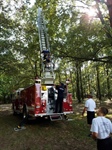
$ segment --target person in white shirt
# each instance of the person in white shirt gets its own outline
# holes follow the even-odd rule
[[[112,123],[109,119],[105,118],[105,115],[108,114],[108,109],[104,107],[100,107],[98,111],[97,112],[98,117],[93,119],[90,131],[92,132],[92,138],[97,140],[97,150],[112,150],[112,140],[110,136],[110,135],[112,132]]]
[[[88,95],[88,99],[89,98],[85,103],[85,106],[82,113],[82,117],[84,114],[86,110],[87,112],[87,122],[91,128],[92,121],[94,117],[95,119],[95,114],[96,104],[94,100],[92,99],[92,95]],[[91,132],[90,134],[87,136],[91,136]]]

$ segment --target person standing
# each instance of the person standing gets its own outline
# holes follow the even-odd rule
[[[64,84],[62,83],[59,84],[61,85],[56,86],[57,94],[58,94],[56,102],[56,106],[54,114],[55,113],[62,113],[63,111],[63,107],[62,109],[63,105],[64,92],[65,88],[64,90]]]
[[[98,111],[97,112],[98,117],[94,118],[92,122],[92,125],[90,130],[92,133],[92,138],[96,140],[97,142],[97,150],[112,150],[112,140],[110,136],[110,135],[112,132],[112,123],[109,119],[105,118],[105,115],[108,114],[108,109],[104,107],[100,107]]]
[[[92,97],[92,95],[88,95],[88,99],[85,103],[85,106],[82,113],[82,117],[84,114],[86,110],[87,112],[87,122],[90,127],[91,127],[92,121],[94,117],[95,119],[95,114],[96,104]],[[90,134],[87,136],[91,136],[91,132]]]

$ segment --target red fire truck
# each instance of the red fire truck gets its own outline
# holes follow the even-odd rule
[[[43,15],[42,10],[40,7],[38,10],[38,25],[39,37],[41,57],[41,77],[35,79],[35,83],[32,85],[26,88],[21,88],[17,90],[13,93],[12,102],[13,100],[12,106],[14,114],[23,114],[24,119],[26,117],[48,117],[52,120],[59,119],[63,119],[62,115],[63,116],[65,116],[68,114],[73,113],[72,102],[72,94],[70,93],[68,93],[68,80],[65,84],[65,89],[63,103],[63,112],[61,113],[54,113],[55,109],[56,101],[57,97],[56,90],[54,87],[54,79],[55,81],[54,72],[54,68],[52,64],[53,64],[51,58],[48,61],[47,58],[48,54],[50,54],[50,51],[48,39],[46,27]]]
[[[65,116],[68,114],[73,113],[72,102],[72,97],[71,93],[66,93],[65,91],[65,96],[63,100],[63,113],[54,113],[55,109],[56,99],[56,94],[53,86],[49,85],[42,85],[39,79],[38,83],[36,83],[33,85],[24,89],[18,89],[15,93],[13,97],[13,110],[14,114],[23,114],[23,117],[50,117],[51,120],[56,119],[63,119],[62,116],[62,115]],[[66,92],[66,89],[65,90]]]

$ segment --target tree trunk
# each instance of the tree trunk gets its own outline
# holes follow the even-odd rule
[[[105,21],[103,17],[102,12],[101,12],[98,2],[96,1],[96,7],[98,12],[99,12],[97,13],[100,20],[101,22],[104,25],[104,28],[105,28],[106,34],[108,38],[112,38],[112,36],[111,33],[108,27],[107,27],[107,25],[105,24]],[[108,7],[108,6],[107,6]],[[112,6],[111,6],[112,7]],[[110,18],[111,19],[111,18]],[[111,20],[110,21],[111,21]]]
[[[91,93],[91,89],[90,82],[90,78],[89,74],[87,78],[88,82],[88,93]]]
[[[58,74],[59,82],[61,82],[61,74],[59,69],[58,72],[59,70]]]
[[[78,100],[78,104],[79,103],[81,102],[80,89],[80,81],[79,68],[79,64],[76,64],[76,88],[77,86],[76,92],[76,96]]]
[[[107,0],[107,4],[106,2],[109,13],[109,15],[110,19],[109,17],[110,23],[111,28],[112,26],[112,0]]]
[[[73,73],[74,72],[70,71],[70,83],[72,86],[72,94],[75,99],[75,89],[74,86],[75,88],[75,83],[72,81],[74,81],[73,78]]]
[[[112,99],[110,97],[110,88],[109,75],[109,71],[107,67],[106,71],[107,77],[107,87],[108,95],[107,93],[108,99]]]
[[[81,99],[83,100],[84,98],[83,91],[82,80],[82,76],[81,67],[81,65],[79,69],[80,77],[80,88],[81,92],[80,90]]]
[[[101,95],[100,84],[99,71],[99,67],[97,65],[96,69],[97,75],[97,96],[101,102]]]
[[[65,70],[65,78],[67,81],[68,75],[67,77],[67,72]]]

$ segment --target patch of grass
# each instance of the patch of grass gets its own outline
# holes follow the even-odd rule
[[[6,109],[0,109],[0,124],[1,128],[0,133],[0,144],[1,150],[50,150],[96,150],[96,144],[91,138],[87,137],[89,130],[86,123],[86,117],[83,118],[79,115],[74,114],[69,117],[73,119],[72,121],[59,121],[51,122],[47,120],[35,121],[34,120],[29,122],[26,126],[26,130],[24,130],[17,132],[14,131],[14,127],[16,127],[19,123],[21,121],[21,117],[13,116],[12,112],[11,111],[11,105],[8,106],[10,107],[5,110]]]

